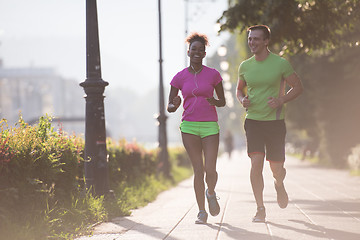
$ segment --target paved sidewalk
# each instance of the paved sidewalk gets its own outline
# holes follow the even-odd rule
[[[94,235],[90,237],[82,237],[77,240],[116,240],[120,239],[129,240],[146,240],[155,239],[178,240],[208,240],[217,239],[228,240],[232,239],[257,240],[293,240],[321,240],[325,239],[348,240],[360,240],[360,177],[352,177],[345,171],[315,167],[288,156],[286,161],[287,175],[285,183],[290,199],[287,209],[280,209],[277,204],[275,191],[269,165],[265,163],[264,170],[265,187],[264,194],[265,206],[267,210],[267,223],[252,223],[251,220],[256,211],[256,207],[251,188],[249,177],[250,161],[244,152],[235,152],[231,159],[224,155],[218,159],[218,170],[219,178],[216,190],[220,199],[221,213],[215,217],[209,216],[207,225],[198,225],[194,223],[198,211],[192,185],[192,178],[181,183],[176,187],[159,195],[156,201],[140,209],[133,211],[131,216],[113,219],[113,221],[101,224],[95,228]]]

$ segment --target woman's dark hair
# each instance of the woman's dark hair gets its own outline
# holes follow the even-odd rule
[[[193,42],[198,41],[202,43],[205,47],[208,46],[209,46],[208,38],[205,34],[201,34],[196,32],[192,33],[184,40],[189,44],[189,48]]]

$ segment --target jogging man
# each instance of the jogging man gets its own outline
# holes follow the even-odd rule
[[[246,134],[248,155],[251,160],[251,167],[250,178],[253,191],[257,206],[257,210],[256,214],[253,218],[253,222],[265,222],[266,214],[263,199],[263,194],[264,184],[263,175],[264,157],[269,163],[274,179],[274,184],[277,194],[277,201],[280,208],[286,208],[288,204],[288,196],[283,183],[286,173],[284,166],[285,156],[285,142],[286,128],[284,118],[284,104],[294,99],[302,93],[303,89],[301,81],[288,61],[281,57],[269,51],[268,46],[270,39],[270,30],[268,26],[264,25],[256,25],[248,28],[248,44],[251,51],[254,55],[240,64],[239,71],[239,76],[236,93],[238,100],[247,111],[244,127]],[[286,93],[285,89],[287,84],[291,87]]]

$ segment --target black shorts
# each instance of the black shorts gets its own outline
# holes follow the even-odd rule
[[[247,149],[249,157],[253,153],[262,153],[266,156],[266,160],[271,161],[285,161],[285,146],[286,126],[284,120],[264,121],[260,121],[249,119],[245,120],[244,128],[246,133],[247,143]]]

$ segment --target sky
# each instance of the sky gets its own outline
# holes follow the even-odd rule
[[[3,67],[9,68],[34,67],[52,67],[61,76],[81,82],[86,79],[86,35],[85,0],[0,0],[0,58],[3,62]],[[126,88],[139,94],[143,94],[152,89],[158,88],[159,80],[159,35],[158,0],[97,0],[102,79],[110,83],[106,89]],[[164,86],[168,85],[174,75],[185,67],[185,2],[188,2],[188,33],[195,31],[207,34],[211,45],[207,48],[207,55],[216,54],[216,49],[229,37],[228,33],[217,34],[215,25],[216,21],[227,8],[227,0],[161,0],[163,77]]]

